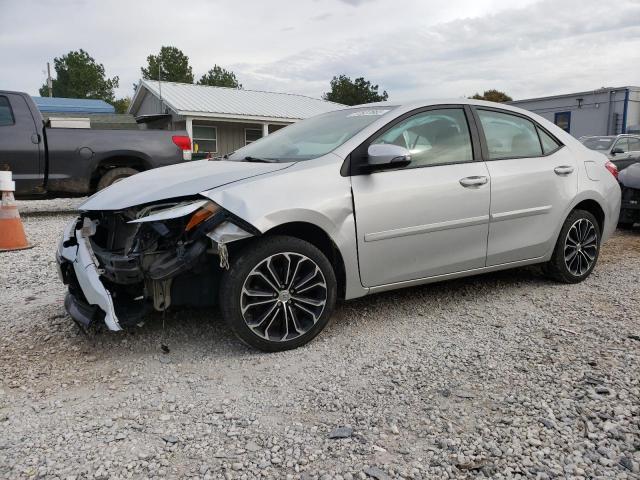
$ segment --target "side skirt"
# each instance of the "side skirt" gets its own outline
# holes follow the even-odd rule
[[[496,271],[505,270],[518,267],[542,263],[549,259],[549,254],[541,257],[496,265],[447,274],[411,280],[371,287],[368,293],[375,293],[403,288],[413,286],[432,283],[447,280],[482,274]]]

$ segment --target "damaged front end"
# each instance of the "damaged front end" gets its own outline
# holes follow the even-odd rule
[[[163,311],[174,305],[206,306],[214,304],[221,271],[228,266],[228,243],[261,234],[256,228],[209,200],[197,198],[167,201],[116,211],[86,211],[68,226],[57,253],[61,276],[69,291],[65,300],[65,307],[75,321],[84,326],[103,320],[110,330],[119,330],[125,326],[140,325],[151,310]]]

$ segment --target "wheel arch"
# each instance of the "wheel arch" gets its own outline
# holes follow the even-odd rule
[[[603,206],[603,201],[595,198],[600,197],[594,192],[584,192],[572,202],[570,206],[566,209],[563,220],[557,226],[553,236],[553,243],[549,243],[549,249],[544,257],[548,260],[551,256],[559,239],[560,233],[564,224],[571,213],[576,210],[584,210],[593,214],[597,221],[600,229],[602,244],[608,237],[608,228],[610,227],[607,215]]]
[[[301,221],[294,221],[275,226],[262,234],[265,235],[285,235],[309,242],[321,251],[327,258],[333,267],[337,282],[338,296],[343,299],[345,298],[346,286],[346,273],[344,260],[339,249],[328,233],[320,227],[312,223]]]
[[[121,153],[110,156],[100,159],[96,164],[91,176],[90,186],[92,191],[94,192],[100,179],[107,171],[114,168],[127,167],[134,169],[140,172],[150,169],[152,166],[149,160],[143,156],[132,153]]]
[[[589,198],[581,201],[574,206],[571,211],[580,210],[588,211],[596,218],[601,234],[604,230],[605,224],[605,214],[604,210],[600,204],[596,200]]]

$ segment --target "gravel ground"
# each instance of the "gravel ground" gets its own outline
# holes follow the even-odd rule
[[[73,198],[62,198],[39,200],[19,200],[16,202],[20,213],[22,217],[26,217],[34,215],[46,215],[60,213],[67,213],[75,211],[79,205],[87,199],[87,197],[77,197]]]
[[[594,275],[578,286],[559,285],[543,279],[535,267],[382,294],[339,304],[333,324],[311,344],[292,352],[261,354],[242,346],[222,323],[216,310],[186,310],[153,317],[144,327],[127,333],[81,334],[65,314],[62,304],[64,289],[56,277],[53,251],[69,214],[24,217],[33,250],[0,254],[0,435],[0,478],[316,478],[325,479],[378,478],[640,478],[640,231],[618,232],[603,249]],[[162,353],[161,344],[166,344],[171,352]]]

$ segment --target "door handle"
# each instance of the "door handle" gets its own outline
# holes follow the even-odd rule
[[[571,166],[559,166],[554,168],[554,172],[558,175],[567,175],[571,174],[574,170],[575,169]]]
[[[40,135],[36,133],[35,133],[31,135],[31,139],[32,143],[37,144],[41,143],[40,142]]]
[[[488,183],[488,177],[484,176],[469,176],[471,177],[466,177],[459,180],[459,182],[462,186],[466,188],[470,188],[479,187]]]

